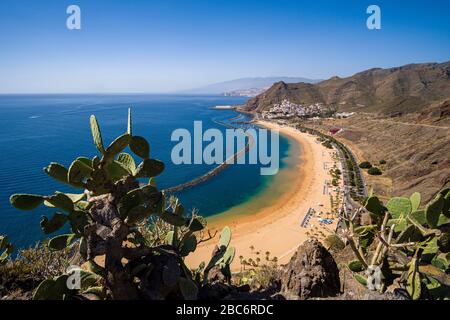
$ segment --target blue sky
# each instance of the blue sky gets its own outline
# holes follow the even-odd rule
[[[450,1],[372,1],[356,0],[352,1],[236,0],[177,0],[130,1],[106,0],[47,0],[0,0],[0,93],[87,92],[170,92],[242,77],[257,76],[298,76],[323,79],[334,75],[345,76],[373,67],[388,67],[421,62],[441,62],[450,60]],[[368,30],[366,26],[366,8],[371,4],[380,5],[382,15],[382,30]],[[81,30],[67,30],[66,25],[66,9],[71,3],[81,7]]]

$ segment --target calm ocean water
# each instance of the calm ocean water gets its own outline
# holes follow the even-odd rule
[[[213,166],[203,165],[174,165],[170,160],[171,149],[177,143],[169,141],[172,131],[177,128],[193,129],[193,121],[202,119],[204,130],[212,127],[224,130],[223,126],[218,125],[215,121],[225,121],[237,115],[233,110],[209,110],[214,105],[230,105],[243,103],[245,98],[214,96],[123,95],[0,95],[0,142],[2,149],[0,160],[0,234],[7,234],[16,247],[25,247],[47,237],[41,230],[39,224],[41,215],[51,215],[54,211],[45,207],[29,212],[18,211],[9,204],[9,196],[14,193],[52,194],[55,190],[66,192],[74,192],[70,188],[55,181],[46,175],[41,169],[53,161],[68,166],[78,156],[92,156],[98,153],[92,141],[89,124],[89,116],[94,113],[99,121],[105,144],[109,144],[115,137],[123,133],[126,129],[127,108],[132,106],[134,134],[146,137],[151,144],[151,157],[163,160],[167,166],[165,172],[157,178],[158,187],[163,188],[173,186],[190,180],[207,172]],[[260,176],[259,165],[234,165],[205,183],[183,191],[178,194],[187,210],[197,208],[202,215],[209,216],[222,212],[243,203],[263,190],[273,177]],[[280,148],[281,168],[289,150],[289,141],[280,136]]]

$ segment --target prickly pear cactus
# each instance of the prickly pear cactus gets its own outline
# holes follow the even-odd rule
[[[450,282],[448,276],[450,261],[450,222],[448,211],[450,207],[450,189],[444,189],[438,193],[434,199],[421,208],[421,197],[419,193],[415,193],[408,198],[404,197],[396,197],[389,200],[385,207],[378,198],[371,196],[365,201],[365,209],[379,219],[375,219],[376,224],[363,226],[353,226],[352,221],[347,221],[346,225],[352,228],[346,234],[357,259],[349,263],[348,267],[355,272],[355,279],[363,285],[367,282],[361,272],[367,273],[369,269],[374,270],[380,270],[379,280],[383,283],[376,289],[385,290],[396,278],[402,284],[412,299],[419,299],[426,295],[438,299],[450,299],[450,293],[448,289]],[[377,245],[368,247],[366,241],[369,233]]]
[[[8,258],[13,251],[14,248],[13,247],[8,241],[8,237],[4,236],[0,236],[0,265],[1,265],[6,262]]]
[[[68,233],[56,235],[49,240],[48,245],[51,250],[57,251],[76,244],[79,253],[97,275],[97,281],[84,281],[82,290],[68,290],[65,285],[68,275],[46,280],[41,284],[35,293],[35,299],[67,299],[80,292],[94,294],[115,299],[136,299],[142,296],[164,298],[176,289],[187,299],[195,298],[199,283],[193,281],[191,272],[184,263],[184,258],[196,249],[198,242],[196,234],[205,228],[206,221],[198,216],[186,216],[183,206],[173,197],[168,203],[164,193],[157,189],[155,177],[159,176],[164,170],[164,164],[159,160],[150,158],[150,145],[145,138],[133,135],[131,111],[129,110],[126,132],[115,139],[106,148],[99,124],[95,116],[89,117],[93,140],[99,154],[91,158],[77,157],[68,168],[61,164],[53,162],[43,170],[47,175],[80,191],[72,194],[57,192],[51,195],[25,194],[15,194],[10,197],[11,204],[19,210],[32,210],[42,206],[55,211],[51,216],[43,216],[40,223],[44,234],[50,234],[69,229]],[[173,229],[166,236],[166,247],[149,247],[139,231],[140,226],[147,223],[150,218],[161,219]],[[226,272],[234,256],[234,249],[227,248],[232,234],[227,228],[221,235],[220,242],[223,249],[219,262]],[[168,281],[159,281],[158,275],[152,275],[153,265],[159,258],[168,260],[173,265],[169,271],[160,260],[161,276]],[[5,261],[12,249],[5,238],[0,238],[1,262]],[[161,285],[149,294],[149,278]],[[133,156],[125,150],[130,150],[141,161],[138,165]],[[100,257],[105,262],[101,267],[95,261]],[[82,275],[86,276],[85,271],[80,271]]]
[[[208,275],[211,270],[216,267],[218,268],[228,282],[231,280],[231,263],[233,262],[235,255],[235,248],[230,246],[229,246],[231,239],[231,230],[229,227],[225,227],[222,231],[219,238],[219,242],[214,251],[211,259],[204,269],[203,271],[204,275],[204,282],[208,281]]]

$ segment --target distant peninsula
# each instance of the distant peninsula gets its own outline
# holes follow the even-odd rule
[[[231,96],[239,96],[254,97],[268,89],[276,82],[293,83],[303,82],[312,84],[320,82],[322,80],[303,78],[305,77],[285,77],[279,76],[277,77],[250,77],[221,82],[189,90],[183,91],[183,93],[192,94],[209,94]]]

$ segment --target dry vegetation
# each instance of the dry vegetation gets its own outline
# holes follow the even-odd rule
[[[316,126],[326,130],[332,127],[340,127],[344,129],[335,136],[350,147],[356,154],[360,161],[368,161],[382,169],[384,175],[378,176],[366,175],[367,184],[373,188],[376,194],[386,197],[410,194],[414,191],[420,192],[426,201],[430,200],[435,190],[443,187],[450,182],[450,127],[444,125],[449,118],[446,114],[444,117],[430,117],[419,114],[412,114],[407,117],[390,118],[382,117],[374,119],[372,115],[359,115],[351,118],[338,120],[326,120]],[[379,164],[380,160],[385,160],[387,164]],[[427,123],[420,120],[421,117],[425,118]],[[450,111],[450,103],[446,108]]]

